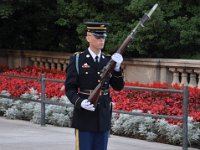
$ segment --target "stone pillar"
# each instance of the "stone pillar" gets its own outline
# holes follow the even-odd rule
[[[48,61],[45,62],[45,67],[46,69],[50,69]]]
[[[177,68],[169,68],[169,72],[170,70],[173,74],[173,77],[171,85],[172,83],[172,85],[177,84],[179,85],[180,84],[179,75],[179,71],[178,73]]]
[[[32,57],[30,59],[33,63],[33,64],[36,68],[38,64],[36,58]]]
[[[55,69],[55,65],[54,62],[51,62],[51,69]]]
[[[63,71],[65,71],[67,67],[67,64],[65,62],[63,65]]]
[[[183,71],[181,74],[181,85],[188,85],[188,78],[187,80],[188,76],[187,72]]]
[[[197,85],[196,79],[196,75],[193,70],[190,74],[190,79],[189,86],[192,87],[196,87]]]
[[[166,67],[162,67],[160,71],[161,71],[160,74],[160,82],[163,83],[167,82],[167,68]]]
[[[57,65],[57,70],[60,71],[61,71],[61,64],[59,62]]]

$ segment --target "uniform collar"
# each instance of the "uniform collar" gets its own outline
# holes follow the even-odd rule
[[[89,47],[88,50],[94,61],[95,61],[95,57],[98,56],[98,60],[99,58],[98,62],[99,60],[100,62],[101,50],[98,55],[96,55]]]

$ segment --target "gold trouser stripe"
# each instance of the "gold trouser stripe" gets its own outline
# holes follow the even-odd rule
[[[80,130],[76,129],[76,150],[77,150],[81,149],[79,147],[79,131]]]

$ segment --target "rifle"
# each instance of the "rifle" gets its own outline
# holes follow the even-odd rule
[[[111,59],[107,64],[101,71],[101,76],[100,74],[101,80],[101,81],[91,93],[88,98],[88,99],[96,108],[98,100],[101,90],[101,89],[105,81],[109,78],[111,73],[113,72],[116,62],[115,62]],[[148,14],[144,14],[142,18],[141,18],[136,26],[127,37],[123,42],[116,52],[122,55],[129,44],[134,38],[136,34],[138,27],[144,27],[144,23],[148,20],[149,20],[152,14],[155,10],[157,8],[158,4],[155,4],[149,12]]]

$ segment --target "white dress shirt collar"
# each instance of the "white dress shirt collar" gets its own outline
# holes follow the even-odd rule
[[[95,62],[95,57],[98,56],[98,60],[100,63],[101,50],[97,56],[89,47],[88,50],[92,57]]]

